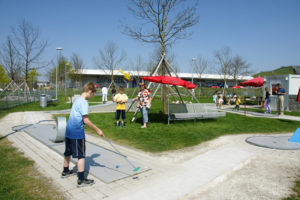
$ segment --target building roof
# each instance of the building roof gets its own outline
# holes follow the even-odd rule
[[[78,72],[79,73],[83,75],[109,75],[111,74],[110,70],[94,69],[83,69]],[[202,74],[201,77],[201,79],[206,79],[221,80],[223,79],[223,75],[217,74]],[[132,76],[149,76],[151,72],[147,71],[138,71],[126,70],[125,72],[130,74]],[[195,79],[199,79],[199,75],[195,73],[194,72],[194,76],[192,73],[177,73],[179,77],[184,79],[185,78],[189,79],[193,78]],[[238,76],[237,79],[242,81],[251,79],[254,77],[248,76]],[[124,75],[117,70],[114,70],[113,74],[116,76],[122,76]],[[234,77],[230,76],[226,79],[234,79],[232,78]],[[174,72],[173,74],[172,72],[172,76],[175,76]]]

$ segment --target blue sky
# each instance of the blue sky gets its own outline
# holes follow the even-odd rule
[[[213,62],[213,52],[226,46],[230,47],[233,55],[239,55],[248,61],[255,72],[275,69],[281,66],[300,65],[300,0],[200,0],[198,10],[200,17],[199,23],[190,30],[194,32],[190,39],[177,41],[172,47],[172,51],[176,58],[176,63],[181,72],[191,72],[191,59],[200,55]],[[41,59],[47,61],[56,58],[56,47],[63,47],[63,55],[69,58],[73,52],[79,54],[87,68],[96,68],[92,59],[99,56],[99,49],[103,49],[108,40],[117,44],[120,50],[125,50],[127,54],[127,61],[135,59],[138,55],[142,56],[144,61],[148,61],[150,55],[154,50],[154,45],[146,44],[136,41],[121,33],[121,21],[126,20],[130,25],[139,23],[132,17],[127,8],[128,0],[28,0],[0,0],[0,45],[4,42],[12,27],[16,27],[23,19],[30,21],[35,27],[39,27],[41,34],[41,38],[48,41],[48,46]]]

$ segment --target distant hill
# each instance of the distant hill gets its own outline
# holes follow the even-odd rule
[[[294,74],[296,74],[295,67],[300,67],[298,66],[287,66],[285,67],[281,67],[277,69],[270,71],[261,72],[253,75],[253,77],[257,77],[259,76],[263,77],[264,76],[279,75]]]

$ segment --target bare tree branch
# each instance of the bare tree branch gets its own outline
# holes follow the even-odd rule
[[[227,81],[228,77],[232,74],[232,60],[231,51],[229,47],[225,47],[218,51],[214,51],[216,52],[214,54],[218,64],[219,65],[218,72],[222,77],[224,82],[224,86],[223,93],[224,93],[226,85],[227,85]]]
[[[182,39],[186,38],[191,34],[187,32],[189,28],[197,24],[199,20],[199,16],[196,12],[198,0],[194,0],[194,3],[190,6],[186,6],[186,0],[131,0],[131,5],[133,6],[129,7],[130,12],[131,10],[132,15],[142,22],[138,28],[127,25],[123,25],[124,29],[123,33],[135,39],[148,43],[159,43],[161,46],[161,53],[165,53],[165,49],[169,46],[173,44],[177,39]]]
[[[109,72],[111,75],[111,79],[113,83],[114,80],[114,70],[117,70],[115,69],[120,68],[120,66],[126,58],[126,54],[125,51],[119,52],[116,44],[112,42],[108,42],[105,46],[103,50],[100,49],[99,52],[101,60],[95,60],[95,63],[98,67],[99,68]]]
[[[248,64],[246,60],[243,60],[243,58],[239,56],[235,56],[232,60],[232,75],[234,80],[234,84],[237,85],[238,76],[250,75],[248,74],[253,73],[250,70],[250,64]]]
[[[7,36],[7,39],[5,43],[4,43],[0,52],[1,63],[2,63],[4,68],[10,79],[14,80],[15,82],[19,82],[21,78],[20,70],[21,68],[20,62],[20,58],[14,48],[13,42],[11,38],[11,36]]]
[[[19,25],[17,28],[12,30],[15,40],[16,38],[16,43],[14,47],[15,50],[20,57],[21,57],[22,67],[25,76],[25,80],[27,83],[28,79],[28,74],[29,70],[34,66],[31,65],[39,63],[39,58],[45,49],[47,45],[47,41],[40,41],[40,34],[39,30],[33,27],[33,25],[25,20],[23,20]]]

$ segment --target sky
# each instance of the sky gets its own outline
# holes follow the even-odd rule
[[[192,72],[191,60],[200,56],[210,61],[211,65],[215,65],[214,52],[226,47],[230,48],[233,56],[238,55],[251,64],[251,69],[255,72],[272,70],[282,66],[300,65],[300,0],[200,0],[197,11],[200,15],[199,23],[190,29],[193,34],[189,39],[179,40],[173,45],[171,51],[175,58],[176,65],[180,72]],[[56,47],[63,47],[61,54],[69,59],[73,53],[77,53],[83,61],[86,68],[95,69],[97,68],[94,62],[95,57],[100,59],[99,52],[110,41],[114,42],[120,50],[124,50],[128,56],[124,66],[129,66],[130,60],[135,60],[137,56],[141,56],[146,63],[154,51],[155,45],[142,43],[123,34],[121,23],[126,22],[130,25],[137,25],[141,23],[135,19],[128,10],[129,0],[123,0],[5,0],[0,0],[0,46],[4,43],[12,28],[16,28],[24,18],[40,30],[40,38],[49,44],[39,60],[45,61],[56,60]],[[39,73],[44,73],[48,69],[44,69]]]

